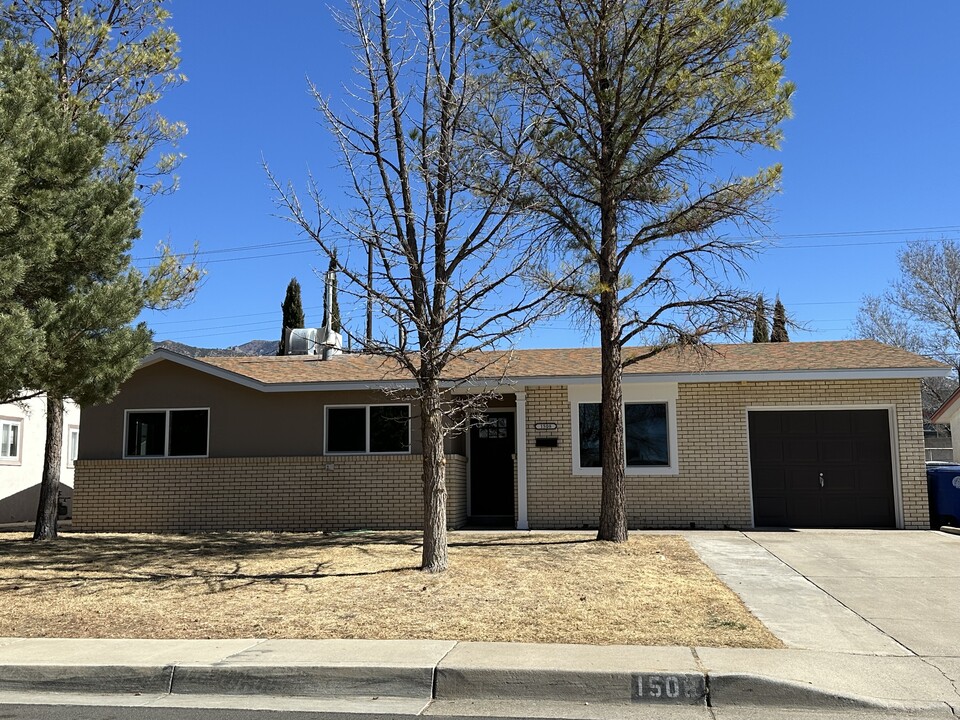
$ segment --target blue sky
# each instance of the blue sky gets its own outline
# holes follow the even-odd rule
[[[956,32],[960,25],[960,2],[939,0],[911,6],[889,0],[793,0],[781,28],[793,38],[786,74],[797,85],[793,118],[785,124],[783,151],[754,159],[757,167],[773,158],[784,165],[783,193],[774,200],[771,230],[779,245],[748,265],[747,288],[770,295],[779,293],[790,314],[809,328],[791,333],[794,340],[827,340],[849,338],[860,297],[881,292],[897,272],[896,255],[908,239],[960,238],[960,98]],[[350,71],[350,53],[325,4],[311,0],[285,0],[278,3],[171,0],[172,25],[182,38],[182,69],[190,81],[164,98],[161,108],[168,118],[185,121],[190,131],[180,149],[188,156],[179,170],[181,189],[173,195],[152,200],[145,211],[135,257],[148,258],[161,239],[184,251],[199,242],[209,275],[194,304],[179,310],[143,315],[160,338],[208,347],[224,347],[255,339],[278,338],[281,300],[291,276],[301,280],[308,324],[319,325],[323,286],[313,270],[327,266],[309,243],[298,244],[294,227],[276,218],[273,195],[261,166],[263,157],[279,177],[301,183],[309,168],[331,194],[342,184],[336,157],[307,89],[307,77],[334,97]],[[598,345],[597,334],[561,317],[519,341],[520,348]]]

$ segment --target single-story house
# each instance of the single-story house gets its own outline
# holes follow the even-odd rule
[[[418,407],[403,394],[413,384],[385,359],[369,355],[192,358],[161,349],[147,358],[110,403],[84,408],[74,500],[74,528],[90,531],[314,530],[416,528],[421,524],[421,467]],[[709,354],[666,352],[628,367],[623,376],[629,525],[638,528],[745,528],[765,526],[928,528],[920,378],[946,375],[950,369],[938,362],[871,341],[717,345]],[[469,357],[451,371],[462,377],[476,372],[472,389],[495,386],[498,397],[489,404],[484,420],[447,442],[448,523],[452,528],[472,523],[535,529],[595,527],[600,513],[599,349],[520,350]]]
[[[0,404],[0,524],[34,521],[37,515],[45,451],[46,433],[46,396],[38,396],[19,403]],[[68,399],[64,405],[63,442],[60,473],[61,495],[67,516],[71,501],[75,461],[77,457],[79,437],[80,407]]]

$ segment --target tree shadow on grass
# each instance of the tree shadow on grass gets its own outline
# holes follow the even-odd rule
[[[255,585],[316,587],[316,581],[331,578],[375,576],[418,570],[422,538],[420,532],[392,531],[357,531],[330,533],[231,533],[172,535],[64,533],[56,542],[33,543],[28,536],[0,535],[0,590],[15,590],[23,594],[38,594],[56,587],[72,588],[80,592],[94,592],[107,585],[124,583],[154,585],[157,589],[190,582],[210,593],[234,590]],[[594,540],[580,537],[458,533],[452,536],[449,548],[505,548],[513,551],[528,547],[584,544]],[[341,571],[324,558],[325,551],[348,549],[370,558],[371,569]],[[386,548],[401,549],[401,566],[376,567],[378,558]],[[257,572],[251,568],[255,562],[269,561],[275,556],[279,567],[274,571]],[[314,557],[304,563],[303,553]]]

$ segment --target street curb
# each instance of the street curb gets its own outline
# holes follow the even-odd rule
[[[876,658],[865,655],[861,666],[854,655],[806,658],[797,667],[763,659],[741,664],[721,658],[709,659],[686,647],[553,646],[453,643],[421,653],[416,646],[366,646],[358,655],[349,646],[312,652],[310,646],[276,649],[260,643],[245,651],[218,647],[218,659],[205,659],[212,651],[194,652],[192,661],[183,661],[191,654],[182,648],[144,650],[142,664],[126,644],[114,652],[86,653],[72,646],[78,664],[44,662],[57,657],[56,647],[44,645],[31,656],[11,641],[6,664],[0,663],[0,692],[152,695],[185,698],[192,696],[225,696],[352,698],[359,700],[394,698],[423,701],[545,701],[633,706],[768,707],[815,710],[928,711],[958,704],[940,680],[913,694],[907,686],[880,682],[859,682],[866,672],[878,672]],[[890,676],[895,680],[905,672],[899,659]]]
[[[566,702],[672,706],[708,705],[716,708],[749,706],[817,710],[849,710],[924,711],[942,709],[947,703],[898,702],[834,691],[794,681],[753,674],[668,672],[620,673],[539,669],[498,671],[489,669],[437,668],[435,684],[432,669],[364,666],[230,666],[214,664],[200,665],[74,667],[54,665],[4,666],[0,681],[0,691],[42,693],[175,695],[181,697],[195,695],[366,698],[389,697],[447,701],[470,700],[530,700]]]
[[[154,666],[121,666],[3,665],[0,674],[0,691],[59,693],[102,693],[113,694],[136,693],[169,693],[174,672],[174,665]]]
[[[709,695],[712,707],[745,706],[796,709],[913,711],[941,710],[947,706],[945,702],[894,701],[829,690],[805,683],[748,673],[719,673],[709,675]]]
[[[705,675],[701,673],[679,672],[616,672],[581,670],[460,668],[439,666],[434,696],[436,700],[494,699],[525,700],[549,700],[588,703],[631,703],[685,705],[705,704],[707,695]]]
[[[339,697],[401,697],[428,700],[432,698],[434,667],[400,667],[333,665],[303,665],[268,667],[252,665],[189,665],[175,666],[169,692],[176,695],[218,694],[225,695],[261,695]]]

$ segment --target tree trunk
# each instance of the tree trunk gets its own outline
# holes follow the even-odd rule
[[[624,428],[621,369],[621,349],[619,343],[619,314],[615,301],[603,297],[604,293],[601,297],[601,315],[600,319],[601,337],[601,504],[598,540],[617,542],[626,542],[628,538],[624,469],[625,458],[624,445]]]
[[[433,573],[445,571],[448,567],[447,546],[445,460],[443,441],[443,418],[438,396],[439,388],[434,384],[432,389],[423,395],[421,412],[422,432],[423,493],[424,531],[421,570]]]
[[[57,538],[57,523],[63,427],[63,397],[48,392],[46,414],[46,436],[43,472],[41,482],[39,503],[33,540],[52,540]]]
[[[622,378],[620,298],[620,277],[618,250],[617,164],[613,158],[616,139],[613,129],[614,117],[607,94],[611,85],[608,76],[606,48],[601,40],[598,67],[600,92],[597,99],[601,117],[601,153],[599,169],[600,243],[598,259],[600,341],[601,345],[601,507],[598,540],[626,542],[628,538],[625,489],[624,414],[622,394]],[[609,8],[602,2],[599,13],[606,18]]]

